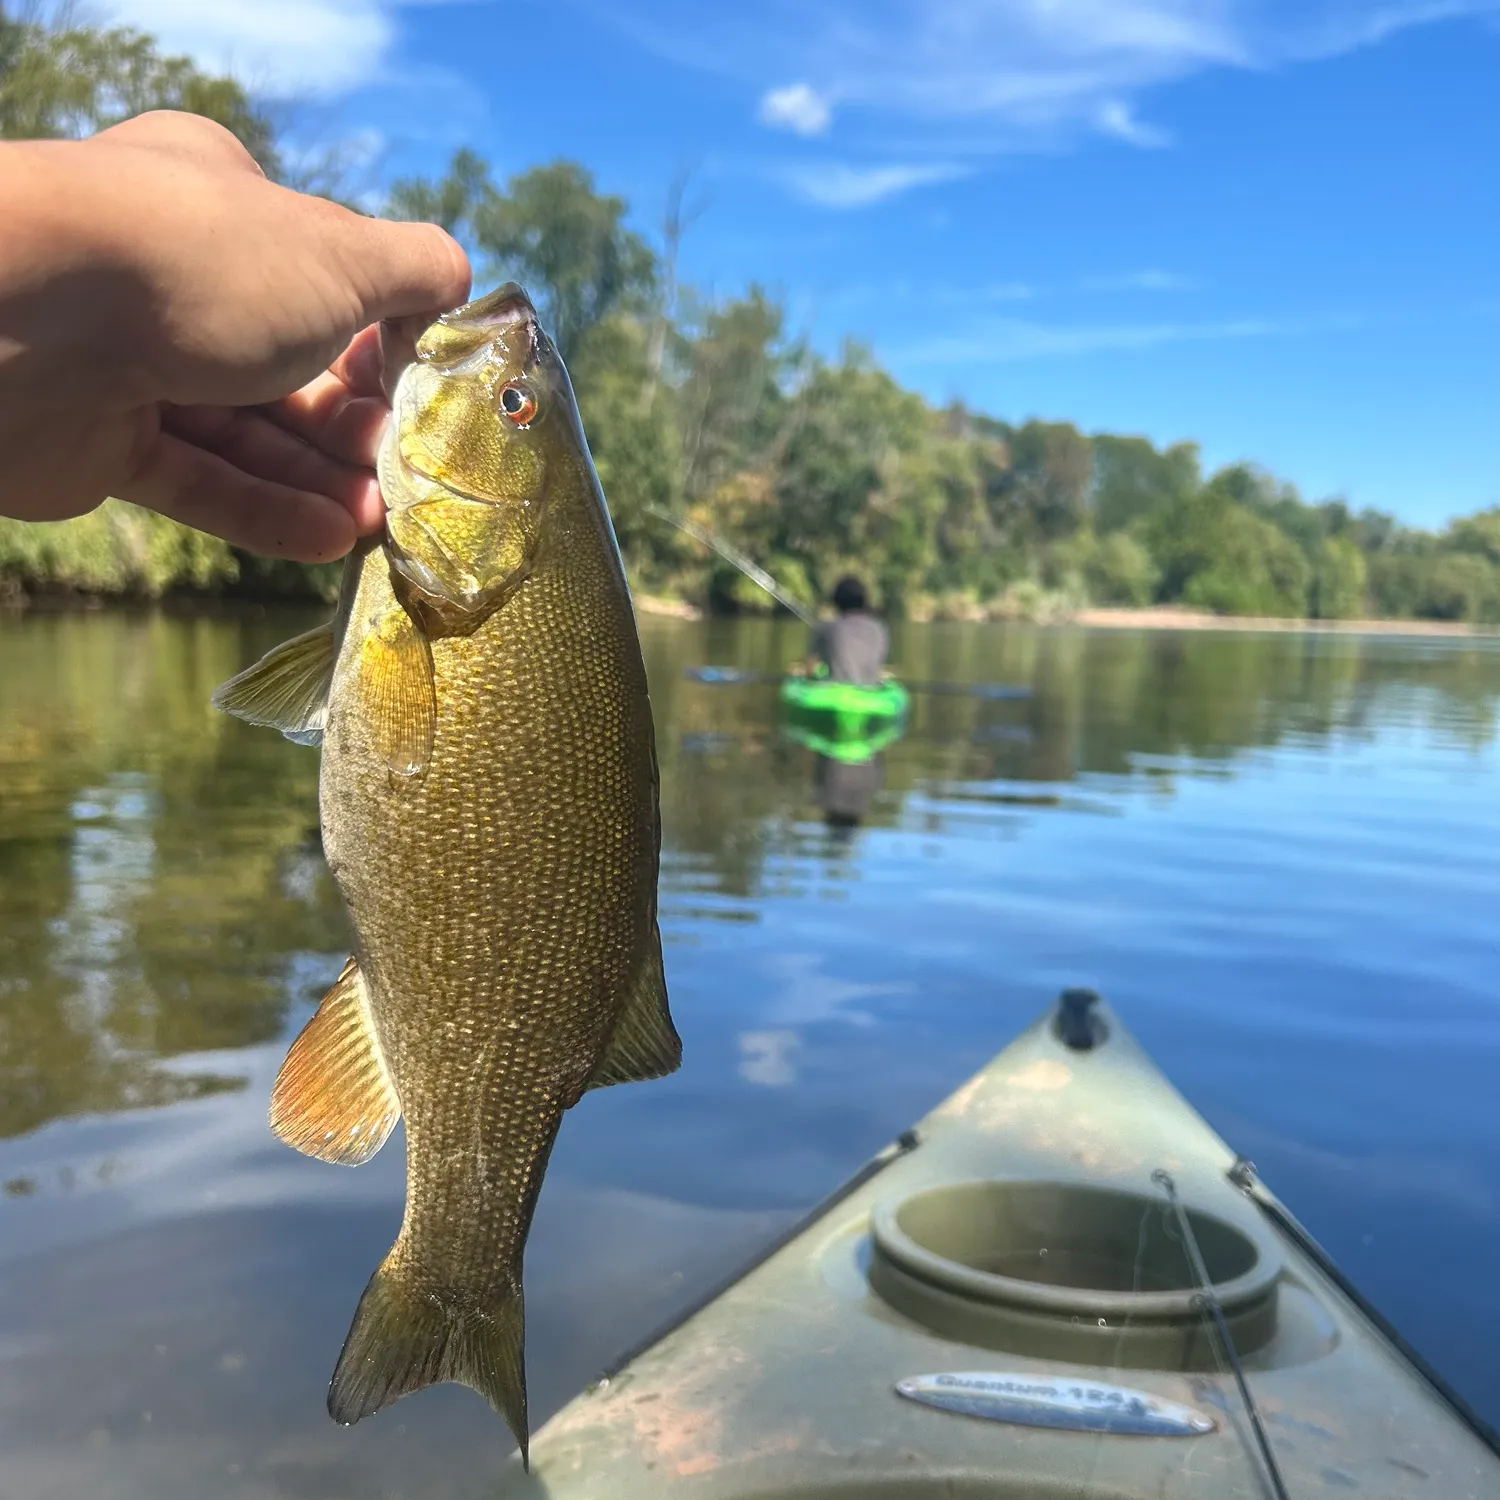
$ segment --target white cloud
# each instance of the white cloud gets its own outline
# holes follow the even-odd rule
[[[1037,289],[1030,284],[1018,282],[991,283],[982,288],[979,295],[984,301],[999,302],[1033,301],[1037,294]]]
[[[1143,149],[1161,149],[1171,144],[1171,135],[1162,129],[1139,121],[1130,105],[1118,100],[1108,100],[1101,106],[1097,122],[1101,132]]]
[[[1164,144],[1164,132],[1137,119],[1136,102],[1146,90],[1214,68],[1260,68],[1369,46],[1400,30],[1460,16],[1500,15],[1500,0],[824,0],[814,8],[799,0],[762,0],[756,7],[704,6],[700,0],[637,0],[631,6],[581,0],[655,52],[679,63],[739,79],[758,91],[785,92],[776,81],[793,77],[809,97],[857,107],[861,124],[882,130],[899,121],[911,135],[949,136],[932,142],[931,150],[951,158],[953,126],[963,126],[977,153],[1056,143],[1099,131],[1144,146]]]
[[[846,163],[826,162],[785,167],[778,174],[801,198],[823,207],[849,209],[867,206],[917,187],[952,180],[967,174],[968,169],[954,164],[937,163],[929,164],[897,163],[855,167]]]
[[[767,1087],[785,1087],[797,1081],[796,1055],[802,1045],[798,1033],[791,1030],[742,1031],[736,1040],[742,1057],[738,1066],[739,1075],[750,1083]]]
[[[276,97],[338,95],[377,78],[394,37],[393,7],[381,0],[112,0],[107,9],[110,20],[145,30],[155,36],[167,52],[185,53],[207,68],[233,74],[255,93]]]
[[[817,136],[827,131],[832,119],[832,110],[828,99],[804,83],[797,83],[768,91],[762,98],[758,111],[760,120],[773,128],[787,129],[804,136]]]
[[[1255,318],[1200,323],[1046,324],[1014,319],[995,319],[954,337],[941,337],[899,352],[900,364],[1006,363],[1036,358],[1073,356],[1109,351],[1144,351],[1172,343],[1235,340],[1295,335],[1335,323],[1297,323]]]
[[[1135,290],[1161,292],[1188,290],[1194,285],[1191,279],[1180,274],[1158,269],[1145,269],[1136,271],[1086,277],[1080,284],[1084,291],[1094,292],[1129,291]]]

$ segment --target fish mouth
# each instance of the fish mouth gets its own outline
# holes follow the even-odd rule
[[[537,319],[536,310],[527,293],[517,282],[508,281],[489,293],[443,315],[441,322],[467,327],[502,327],[521,322],[529,322],[534,326]]]
[[[417,346],[424,333],[436,322],[451,327],[497,335],[518,325],[523,326],[528,333],[525,364],[532,365],[538,356],[541,339],[538,317],[534,304],[519,283],[508,281],[489,293],[442,314],[435,320],[429,315],[421,314],[383,321],[380,326],[383,389],[387,400],[393,404],[399,379],[408,366],[419,361]]]

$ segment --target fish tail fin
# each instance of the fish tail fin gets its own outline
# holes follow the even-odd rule
[[[519,1279],[484,1305],[452,1306],[422,1289],[399,1253],[400,1242],[369,1281],[356,1312],[329,1387],[328,1410],[336,1422],[351,1424],[406,1395],[445,1380],[463,1384],[482,1394],[505,1420],[518,1441],[523,1462],[529,1469],[527,1411],[524,1363],[524,1305]]]

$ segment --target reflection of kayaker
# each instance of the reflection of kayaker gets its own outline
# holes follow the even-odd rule
[[[832,680],[872,687],[880,682],[889,648],[889,636],[885,625],[869,610],[866,590],[861,581],[850,574],[838,579],[832,594],[832,602],[837,612],[835,619],[820,622],[814,628],[804,670],[810,672],[822,666]]]
[[[832,830],[854,830],[863,819],[881,783],[881,761],[877,755],[862,761],[849,762],[818,754],[814,766],[814,792],[824,812],[826,824]]]

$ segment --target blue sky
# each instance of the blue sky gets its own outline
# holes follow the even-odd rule
[[[386,0],[114,0],[101,9],[285,99],[295,129],[360,141],[375,179],[440,170],[455,146],[476,148],[501,177],[540,161],[574,156],[631,203],[637,228],[654,235],[671,177],[686,166],[703,207],[683,247],[684,275],[723,294],[757,279],[783,295],[795,326],[831,352],[846,335],[866,341],[902,383],[1015,420],[1035,415],[1202,445],[1207,465],[1254,458],[1316,497],[1335,494],[1429,525],[1500,499],[1500,0],[686,0],[567,0],[399,4]]]

